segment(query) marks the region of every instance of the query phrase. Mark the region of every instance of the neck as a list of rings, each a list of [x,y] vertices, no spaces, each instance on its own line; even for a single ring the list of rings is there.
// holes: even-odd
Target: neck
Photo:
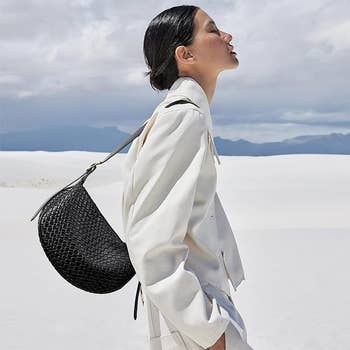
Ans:
[[[189,75],[198,82],[201,86],[206,94],[209,104],[210,105],[214,95],[216,86],[217,79],[217,75],[212,77],[208,77],[202,74],[191,73],[193,74]]]

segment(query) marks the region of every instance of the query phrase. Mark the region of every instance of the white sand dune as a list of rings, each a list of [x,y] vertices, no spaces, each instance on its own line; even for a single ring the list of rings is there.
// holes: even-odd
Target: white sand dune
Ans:
[[[234,294],[234,300],[247,325],[249,343],[257,350],[330,350],[350,350],[350,279],[348,271],[350,264],[350,217],[348,213],[350,206],[350,155],[285,155],[265,157],[220,157],[222,163],[218,168],[218,191],[234,231],[247,277]],[[0,188],[1,234],[0,257],[1,261],[0,348],[8,350],[50,349],[115,350],[146,349],[147,333],[145,313],[140,300],[138,319],[133,321],[133,305],[137,282],[134,277],[121,291],[105,295],[90,294],[71,285],[62,278],[50,264],[41,247],[37,231],[37,218],[31,223],[31,217],[45,199],[83,173],[89,165],[106,157],[107,153],[73,151],[69,152],[5,152],[0,152]],[[99,167],[86,181],[86,187],[113,228],[123,237],[120,206],[122,189],[120,166],[125,154],[119,154]]]

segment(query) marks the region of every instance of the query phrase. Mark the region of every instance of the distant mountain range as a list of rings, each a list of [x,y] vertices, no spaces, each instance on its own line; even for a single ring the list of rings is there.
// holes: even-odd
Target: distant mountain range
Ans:
[[[32,151],[36,150],[53,151],[80,150],[85,151],[110,152],[123,143],[131,135],[121,131],[115,127],[103,127],[103,128],[84,126],[64,126],[60,127],[43,128],[25,131],[11,132],[0,134],[0,150],[21,150]],[[255,143],[242,139],[233,141],[219,137],[214,137],[215,144],[220,155],[253,156],[260,156],[286,154],[299,154],[303,153],[320,154],[350,154],[350,134],[332,133],[327,135],[311,135],[299,136],[275,142]],[[120,151],[124,153],[128,151],[130,144]]]
[[[293,154],[350,154],[350,134],[333,133],[326,135],[305,135],[274,142],[256,143],[251,142],[241,139],[235,141],[224,139],[220,137],[215,137],[214,140],[219,154],[224,155],[261,156],[270,155]]]

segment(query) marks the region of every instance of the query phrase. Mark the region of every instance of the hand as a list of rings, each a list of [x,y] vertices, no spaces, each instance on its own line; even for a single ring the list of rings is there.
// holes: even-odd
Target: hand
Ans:
[[[226,333],[223,333],[220,338],[216,341],[216,343],[212,345],[209,349],[210,350],[224,350],[226,349],[225,334]]]

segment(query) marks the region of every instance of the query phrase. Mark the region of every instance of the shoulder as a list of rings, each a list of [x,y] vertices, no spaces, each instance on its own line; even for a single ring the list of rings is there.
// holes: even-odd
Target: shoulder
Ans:
[[[172,128],[192,128],[188,132],[199,130],[203,132],[206,131],[206,123],[205,116],[200,109],[196,106],[190,103],[173,105],[168,108],[164,108],[169,102],[159,108],[155,121],[155,126],[160,126]]]
[[[194,102],[187,98],[185,97],[179,96],[175,99],[166,99],[161,102],[158,106],[159,110],[162,112],[164,112],[172,110],[176,111],[187,110],[195,110],[199,112],[197,113],[203,114],[203,112],[198,105],[194,104]],[[189,102],[187,103],[180,103],[172,104],[172,103],[180,100],[186,100]]]

